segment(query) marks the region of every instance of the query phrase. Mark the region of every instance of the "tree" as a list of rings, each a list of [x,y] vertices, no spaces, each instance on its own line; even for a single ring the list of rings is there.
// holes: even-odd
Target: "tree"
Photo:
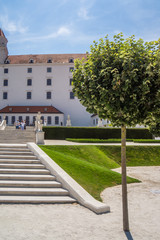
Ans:
[[[157,67],[155,64],[156,55],[159,50],[159,41],[149,42],[144,43],[143,39],[136,40],[134,36],[124,39],[122,33],[119,34],[114,36],[113,41],[110,41],[107,35],[105,39],[106,40],[100,39],[99,43],[94,41],[90,48],[90,52],[85,59],[75,61],[75,69],[73,73],[73,92],[79,99],[89,113],[94,113],[98,114],[100,118],[108,119],[112,122],[113,126],[121,126],[121,154],[122,178],[123,227],[124,231],[129,231],[128,209],[127,196],[126,171],[126,126],[134,126],[137,124],[143,124],[155,108],[160,105],[159,101],[160,97],[160,82],[159,73]]]

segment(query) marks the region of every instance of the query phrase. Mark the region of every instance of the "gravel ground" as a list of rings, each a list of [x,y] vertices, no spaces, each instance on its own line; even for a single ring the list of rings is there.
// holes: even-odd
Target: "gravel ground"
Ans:
[[[111,208],[111,212],[106,214],[98,215],[83,207],[78,204],[54,205],[27,205],[15,205],[17,204],[0,205],[0,240],[83,240],[121,240],[125,239],[144,240],[160,240],[160,167],[130,167],[128,170],[128,175],[140,179],[143,183],[128,185],[129,212],[130,224],[130,230],[131,236],[127,237],[122,229],[121,190],[121,186],[114,187],[105,189],[102,193],[103,201],[107,203]],[[120,171],[120,169],[116,169],[116,171]]]

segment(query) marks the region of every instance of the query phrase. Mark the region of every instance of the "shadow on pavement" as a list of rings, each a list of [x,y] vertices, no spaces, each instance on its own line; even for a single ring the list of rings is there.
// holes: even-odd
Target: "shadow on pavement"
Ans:
[[[124,231],[126,236],[128,240],[133,240],[133,238],[130,232],[131,231]]]

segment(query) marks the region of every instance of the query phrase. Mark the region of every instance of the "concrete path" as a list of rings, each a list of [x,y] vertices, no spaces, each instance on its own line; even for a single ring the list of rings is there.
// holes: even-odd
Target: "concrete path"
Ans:
[[[98,215],[83,207],[78,204],[46,205],[16,205],[12,204],[6,205],[0,205],[0,240],[61,240],[127,240],[126,236],[122,229],[121,191],[121,186],[117,186],[115,187],[105,189],[102,194],[103,201],[110,205],[111,209],[111,212],[106,214]],[[136,168],[128,168],[129,175],[140,179],[144,182],[137,184],[130,184],[128,188],[130,228],[132,238],[127,239],[141,240],[156,240],[160,239],[160,233],[159,229],[160,215],[160,167],[140,167]]]
[[[44,143],[45,141],[45,145],[105,145],[103,146],[107,145],[105,146],[110,145],[115,145],[119,146],[122,144],[120,143],[80,143],[72,142],[64,140],[45,140]],[[127,142],[126,145],[129,146],[160,146],[160,143],[141,143]]]

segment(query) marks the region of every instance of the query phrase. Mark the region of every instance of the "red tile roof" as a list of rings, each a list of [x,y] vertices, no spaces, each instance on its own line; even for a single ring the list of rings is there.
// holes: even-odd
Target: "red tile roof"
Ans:
[[[54,107],[52,106],[8,106],[4,107],[4,108],[0,110],[0,113],[26,113],[24,114],[31,113],[36,113],[40,112],[44,114],[45,113],[52,113],[63,114],[63,113]]]
[[[32,60],[33,60],[33,63],[31,64],[40,63],[47,63],[49,59],[50,61],[51,59],[52,63],[69,63],[69,59],[73,58],[74,59],[80,58],[78,59],[86,58],[86,54],[42,54],[34,55],[30,54],[32,55],[14,55],[8,56],[8,60],[10,61],[10,64],[29,64],[29,61]]]

